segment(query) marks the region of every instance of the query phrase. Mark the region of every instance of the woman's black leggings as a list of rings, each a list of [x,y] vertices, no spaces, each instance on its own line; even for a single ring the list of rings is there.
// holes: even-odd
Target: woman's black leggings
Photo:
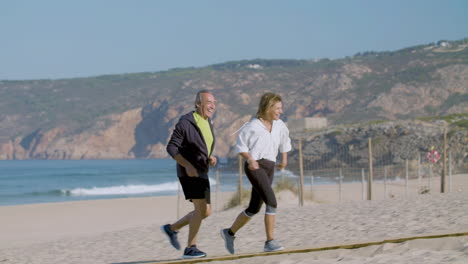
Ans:
[[[260,168],[256,170],[250,170],[246,161],[244,167],[245,172],[248,178],[252,185],[251,199],[250,200],[249,205],[245,212],[248,216],[252,216],[258,213],[263,203],[267,204],[267,213],[275,214],[277,203],[275,195],[272,186],[273,178],[274,176],[275,162],[266,159],[262,159],[257,161]]]

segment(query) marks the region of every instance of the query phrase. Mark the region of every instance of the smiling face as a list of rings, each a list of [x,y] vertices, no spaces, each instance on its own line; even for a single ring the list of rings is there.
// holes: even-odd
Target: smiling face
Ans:
[[[205,119],[210,118],[213,116],[216,106],[215,105],[216,102],[214,96],[210,93],[201,93],[200,96],[200,102],[196,104],[197,108],[197,112]]]
[[[260,100],[258,109],[256,115],[257,118],[261,118],[269,121],[278,120],[283,112],[282,105],[282,99],[280,95],[274,93],[268,92],[264,94],[263,94]]]
[[[280,101],[278,102],[277,102],[270,107],[266,113],[266,119],[271,120],[278,120],[280,119],[280,115],[283,113],[283,109],[282,102]]]

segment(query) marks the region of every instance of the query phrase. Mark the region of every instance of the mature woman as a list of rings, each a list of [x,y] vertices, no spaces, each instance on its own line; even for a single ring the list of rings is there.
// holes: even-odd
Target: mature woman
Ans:
[[[291,150],[291,146],[288,129],[279,116],[283,113],[281,96],[273,93],[265,93],[261,98],[256,116],[247,123],[241,130],[237,138],[236,145],[236,152],[240,154],[246,161],[244,165],[245,172],[252,185],[252,189],[250,201],[248,208],[241,212],[235,220],[231,227],[221,230],[221,235],[225,242],[226,249],[233,255],[235,251],[234,246],[235,233],[248,222],[254,215],[258,213],[264,202],[266,206],[264,221],[266,234],[266,241],[264,247],[264,252],[276,251],[284,249],[277,240],[274,239],[274,231],[277,202],[272,186],[274,174],[276,158],[279,150],[281,154],[281,162],[276,166],[280,170],[287,166],[287,152]]]

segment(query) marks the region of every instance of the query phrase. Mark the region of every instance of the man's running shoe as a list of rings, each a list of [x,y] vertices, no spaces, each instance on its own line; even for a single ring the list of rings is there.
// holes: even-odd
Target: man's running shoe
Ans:
[[[265,242],[264,251],[265,252],[269,252],[280,251],[284,249],[284,247],[279,244],[280,243],[275,240],[270,240]]]
[[[182,257],[182,258],[186,259],[199,258],[207,256],[205,255],[207,254],[199,250],[195,245],[190,246],[192,247],[186,248],[185,247],[184,254]]]
[[[166,224],[166,225],[161,226],[161,229],[164,234],[168,237],[171,244],[175,249],[180,250],[180,245],[177,238],[177,233],[179,232],[173,231],[170,228],[170,224]]]
[[[236,237],[229,234],[229,229],[227,228],[225,229],[221,229],[220,232],[221,236],[224,240],[225,242],[225,246],[228,251],[230,254],[234,254],[235,252],[234,245],[234,241]]]

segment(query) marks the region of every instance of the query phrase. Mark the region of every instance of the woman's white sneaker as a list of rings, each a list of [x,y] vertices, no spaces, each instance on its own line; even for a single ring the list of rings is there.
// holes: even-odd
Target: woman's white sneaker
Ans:
[[[264,251],[265,252],[269,252],[280,251],[284,249],[284,247],[279,244],[279,242],[275,240],[270,240],[265,242]]]

